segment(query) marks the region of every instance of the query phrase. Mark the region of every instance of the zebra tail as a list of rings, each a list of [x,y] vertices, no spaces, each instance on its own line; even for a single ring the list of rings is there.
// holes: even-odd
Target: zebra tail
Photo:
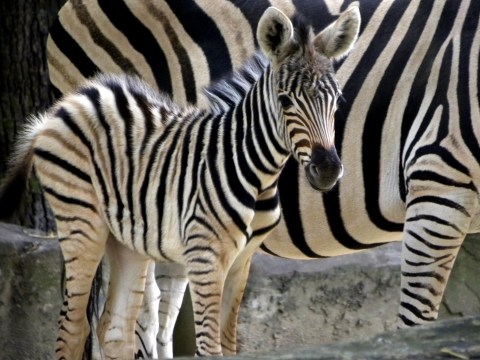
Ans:
[[[99,321],[101,304],[100,302],[104,297],[102,293],[104,288],[103,279],[103,260],[99,265],[92,283],[87,309],[87,319],[89,323],[90,327],[90,332],[87,338],[85,343],[83,360],[89,360],[94,359],[94,354],[95,350],[94,343],[94,338],[95,330]]]
[[[42,123],[42,118],[32,118],[23,132],[19,136],[12,155],[8,163],[6,175],[0,185],[0,220],[5,221],[11,221],[19,211],[24,197],[28,190],[28,182],[31,173],[33,156],[33,142],[39,130]]]

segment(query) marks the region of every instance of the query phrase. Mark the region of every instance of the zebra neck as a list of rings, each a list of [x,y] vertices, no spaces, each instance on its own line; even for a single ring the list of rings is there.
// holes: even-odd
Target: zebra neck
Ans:
[[[226,147],[226,157],[233,156],[236,173],[247,180],[247,184],[255,188],[257,192],[261,192],[275,184],[282,168],[290,155],[284,137],[284,131],[279,118],[280,112],[273,81],[273,74],[268,65],[264,72],[253,84],[250,90],[246,92],[242,100],[228,112],[224,122],[225,144],[230,145],[233,150],[232,154]]]

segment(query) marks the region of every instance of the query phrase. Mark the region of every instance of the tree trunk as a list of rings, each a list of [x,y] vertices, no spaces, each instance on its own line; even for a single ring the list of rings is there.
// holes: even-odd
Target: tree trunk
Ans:
[[[52,103],[53,97],[49,84],[45,46],[49,29],[59,9],[66,0],[5,0],[0,2],[0,121],[0,178],[4,176],[7,165],[7,160],[12,150],[16,134],[21,128],[29,114],[44,110]],[[26,208],[22,215],[15,221],[29,227],[33,227],[45,231],[50,231],[54,229],[54,222],[38,187],[32,182],[31,190],[26,200]]]

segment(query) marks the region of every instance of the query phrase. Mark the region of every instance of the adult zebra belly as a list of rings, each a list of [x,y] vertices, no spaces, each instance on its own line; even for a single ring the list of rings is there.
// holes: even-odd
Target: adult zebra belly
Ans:
[[[311,188],[303,172],[295,163],[290,161],[282,175],[279,185],[282,210],[282,220],[261,246],[261,251],[278,256],[293,259],[311,259],[348,254],[378,246],[389,242],[402,240],[402,233],[405,214],[405,205],[394,189],[398,188],[398,184],[392,176],[384,176],[379,179],[378,191],[373,197],[365,191],[360,167],[351,162],[352,157],[347,156],[344,161],[346,171],[344,177],[334,189],[327,193],[321,193]]]

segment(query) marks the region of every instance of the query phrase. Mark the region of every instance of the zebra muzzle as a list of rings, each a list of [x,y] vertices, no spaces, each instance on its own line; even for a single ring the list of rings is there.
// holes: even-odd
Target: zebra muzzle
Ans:
[[[315,146],[312,152],[311,160],[305,167],[306,177],[313,188],[319,191],[328,191],[334,187],[343,174],[343,165],[339,158],[335,148],[328,149],[328,150],[320,146]]]

